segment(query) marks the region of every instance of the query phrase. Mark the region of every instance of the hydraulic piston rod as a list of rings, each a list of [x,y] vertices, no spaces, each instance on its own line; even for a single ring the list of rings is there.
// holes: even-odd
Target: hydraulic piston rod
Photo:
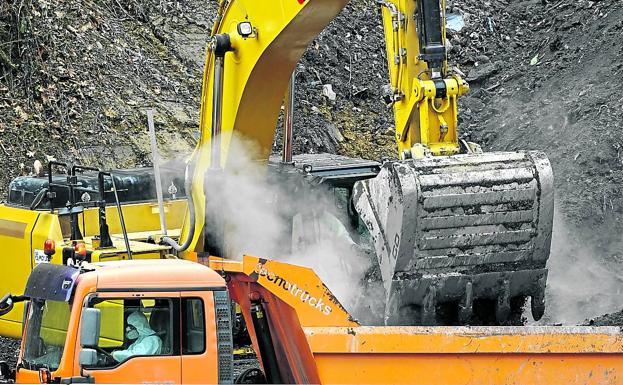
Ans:
[[[295,84],[296,71],[294,71],[291,77],[287,93],[285,110],[284,121],[283,137],[282,160],[283,163],[292,163],[292,151],[293,129],[294,106]]]
[[[225,53],[232,51],[230,36],[226,33],[213,36],[210,48],[214,54],[214,71],[212,111],[212,118],[210,144],[210,166],[205,175],[204,184],[204,191],[208,192],[212,186],[223,187],[223,169],[221,163],[221,146],[223,94],[223,90],[225,63]],[[205,208],[205,223],[203,235],[204,239],[204,251],[212,255],[222,256],[224,249],[224,221],[221,204],[217,195],[206,193]]]

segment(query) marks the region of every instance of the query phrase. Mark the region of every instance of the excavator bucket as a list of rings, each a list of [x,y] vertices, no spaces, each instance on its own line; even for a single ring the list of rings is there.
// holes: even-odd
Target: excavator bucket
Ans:
[[[356,209],[371,233],[387,297],[385,316],[387,325],[486,324],[508,324],[519,318],[526,300],[530,297],[533,318],[539,320],[544,312],[544,293],[547,275],[546,264],[550,251],[553,215],[553,178],[551,166],[546,156],[541,152],[494,153],[442,156],[385,163],[377,177],[355,183],[353,198]]]

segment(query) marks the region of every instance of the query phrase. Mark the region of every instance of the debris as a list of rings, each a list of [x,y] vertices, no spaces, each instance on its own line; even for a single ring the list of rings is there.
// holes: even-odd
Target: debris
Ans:
[[[336,93],[334,92],[331,84],[326,84],[324,85],[323,86],[322,92],[323,96],[324,96],[331,101],[335,101],[337,97]]]
[[[478,55],[476,58],[476,60],[480,63],[490,63],[491,61],[489,57],[489,56],[482,54],[484,55]]]
[[[497,72],[498,68],[496,64],[492,63],[486,63],[482,65],[474,68],[469,72],[466,81],[474,83],[481,83],[486,80],[490,77]]]
[[[446,26],[448,29],[456,32],[460,32],[465,26],[465,22],[463,17],[460,13],[456,12],[449,12],[451,13],[447,13]]]
[[[35,176],[43,176],[44,172],[44,168],[41,162],[38,159],[34,161],[33,167],[33,171]]]
[[[487,18],[488,22],[489,32],[492,33],[494,33],[494,28],[495,24],[492,18],[490,17]]]
[[[595,326],[619,326],[623,325],[623,309],[621,311],[614,313],[604,315],[590,320],[585,323],[586,325]]]

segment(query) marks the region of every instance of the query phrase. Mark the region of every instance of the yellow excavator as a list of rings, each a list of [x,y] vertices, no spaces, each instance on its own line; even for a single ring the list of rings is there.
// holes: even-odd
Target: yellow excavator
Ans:
[[[143,179],[155,178],[144,170],[104,172],[71,165],[50,165],[47,176],[14,180],[8,202],[0,208],[0,241],[16,251],[9,278],[1,292],[18,292],[37,263],[63,263],[83,259],[93,262],[116,259],[165,258],[173,256],[198,261],[213,255],[227,257],[227,221],[218,192],[238,154],[230,149],[236,137],[252,143],[256,162],[268,164],[282,104],[287,93],[283,159],[275,167],[282,171],[298,170],[305,176],[312,175],[331,188],[344,188],[351,194],[351,217],[366,225],[386,291],[385,323],[389,325],[482,324],[511,324],[530,296],[533,317],[538,320],[543,314],[553,210],[552,171],[546,156],[540,152],[510,153],[483,153],[478,145],[461,140],[457,128],[457,99],[468,91],[468,83],[450,70],[447,61],[444,0],[381,0],[391,84],[383,94],[394,110],[399,161],[380,163],[324,155],[292,157],[292,73],[308,45],[346,5],[348,0],[221,0],[209,45],[204,74],[200,118],[200,142],[188,162],[183,180],[178,169],[166,181],[169,197],[161,205],[143,196]],[[21,316],[14,311],[9,319],[0,320],[0,333],[18,337]],[[52,176],[54,167],[60,167],[68,174],[60,178]],[[158,213],[169,225],[168,232],[160,223]]]
[[[539,152],[483,153],[478,145],[461,140],[457,128],[458,98],[469,90],[468,84],[447,66],[445,0],[417,0],[413,1],[381,1],[391,85],[384,95],[394,110],[398,151],[402,160],[384,163],[376,176],[370,177],[370,164],[343,161],[335,165],[332,181],[348,179],[351,184],[352,201],[359,217],[370,233],[387,295],[386,324],[491,323],[503,324],[520,313],[528,296],[531,300],[532,316],[538,320],[544,313],[544,293],[547,275],[546,264],[550,251],[553,210],[553,180],[551,167],[546,156]],[[346,4],[345,0],[285,1],[269,5],[262,1],[222,1],[206,61],[201,110],[201,140],[193,157],[192,209],[206,216],[194,215],[181,234],[189,249],[223,256],[223,228],[227,225],[211,192],[219,189],[220,181],[236,154],[229,151],[233,137],[242,137],[253,142],[259,161],[268,162],[284,94],[296,65],[308,45]],[[291,140],[290,114],[286,113],[284,133],[284,161],[288,163]],[[324,174],[329,176],[331,168],[321,155]],[[307,155],[308,172],[313,169],[313,158]],[[440,314],[456,314],[450,319],[440,319]]]

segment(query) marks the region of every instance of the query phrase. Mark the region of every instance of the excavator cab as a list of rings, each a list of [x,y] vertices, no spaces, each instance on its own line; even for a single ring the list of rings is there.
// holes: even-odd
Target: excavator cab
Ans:
[[[346,242],[371,249],[370,237],[366,227],[356,210],[352,198],[354,186],[356,182],[375,177],[382,168],[379,162],[325,153],[320,154],[303,154],[293,156],[291,163],[284,163],[275,158],[271,159],[269,170],[269,184],[280,186],[280,192],[276,204],[281,208],[288,230],[284,243],[291,243],[289,252],[300,253],[309,246],[328,242],[327,237],[342,237]]]

